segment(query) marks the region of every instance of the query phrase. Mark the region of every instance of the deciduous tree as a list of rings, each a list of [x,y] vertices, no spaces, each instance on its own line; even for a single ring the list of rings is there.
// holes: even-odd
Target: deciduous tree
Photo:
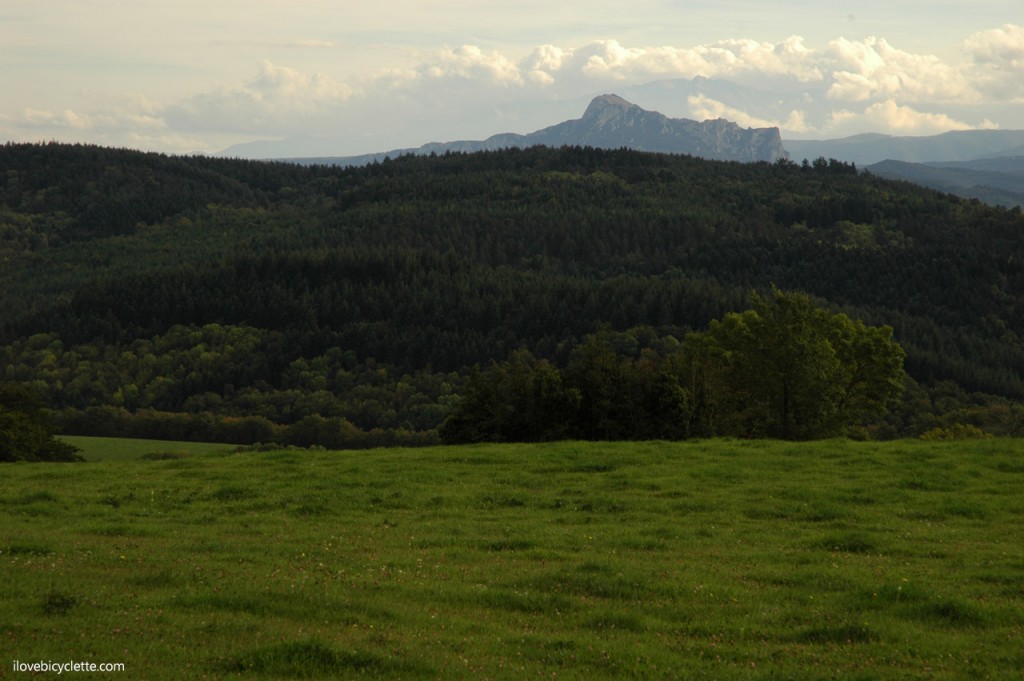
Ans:
[[[720,320],[712,321],[707,332],[691,334],[686,340],[688,350],[716,369],[717,385],[708,386],[723,407],[717,429],[734,435],[778,437],[784,439],[813,439],[841,434],[843,429],[884,413],[888,405],[899,397],[902,392],[904,351],[892,336],[891,327],[869,327],[842,314],[834,314],[815,305],[807,294],[774,290],[766,297],[754,294],[752,308],[742,313],[729,313]]]
[[[0,461],[78,461],[77,448],[54,438],[50,426],[37,396],[25,387],[12,384],[0,384]]]

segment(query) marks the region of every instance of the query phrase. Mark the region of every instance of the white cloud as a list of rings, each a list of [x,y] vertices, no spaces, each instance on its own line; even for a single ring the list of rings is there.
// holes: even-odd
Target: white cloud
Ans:
[[[696,53],[704,59],[708,77],[730,77],[756,74],[787,77],[802,82],[820,81],[823,77],[818,52],[806,47],[802,37],[792,36],[777,44],[745,40],[735,40],[723,41],[707,47],[696,48]]]
[[[784,133],[789,133],[802,134],[810,132],[813,128],[809,124],[805,113],[798,110],[793,110],[779,126]]]
[[[126,109],[117,111],[111,110],[88,113],[66,110],[58,112],[26,108],[18,117],[0,117],[1,126],[21,130],[18,138],[24,141],[46,141],[57,139],[68,142],[88,143],[145,150],[185,153],[207,150],[210,144],[202,137],[169,130],[165,121],[160,117],[148,112],[149,106],[143,101],[134,99]]]
[[[688,47],[626,45],[616,40],[595,40],[573,47],[542,44],[518,56],[472,44],[434,50],[405,65],[346,80],[326,73],[328,61],[304,69],[263,59],[253,77],[235,84],[206,87],[188,97],[158,103],[143,99],[109,98],[100,104],[40,105],[5,114],[0,131],[13,139],[42,134],[84,137],[91,133],[129,145],[138,140],[183,145],[175,148],[217,150],[218,141],[289,136],[349,134],[355,146],[348,153],[360,153],[447,139],[478,138],[505,131],[526,132],[583,112],[577,105],[588,96],[663,79],[703,77],[733,81],[741,87],[719,89],[686,100],[694,118],[726,118],[748,127],[774,126],[792,134],[830,136],[872,130],[897,134],[929,134],[953,129],[992,126],[993,103],[1024,102],[1024,28],[1009,24],[971,35],[964,42],[965,62],[953,65],[934,56],[901,50],[882,38],[834,39],[823,48],[810,47],[799,35],[776,42],[735,39]],[[313,48],[323,55],[333,54],[334,42],[292,39],[287,46]]]
[[[879,128],[909,135],[921,135],[936,134],[953,130],[971,129],[975,126],[956,120],[944,114],[923,113],[908,106],[903,106],[890,99],[883,102],[875,103],[865,109],[863,116],[868,122],[873,123]]]
[[[547,72],[556,71],[560,69],[568,53],[564,50],[554,45],[543,45],[534,49],[521,63],[521,67],[530,72],[536,71]]]
[[[844,109],[833,111],[821,131],[828,136],[846,135],[869,131],[880,132],[896,135],[919,136],[939,134],[953,130],[959,130],[996,127],[987,119],[982,125],[976,126],[953,118],[945,114],[921,112],[909,106],[901,105],[891,99],[869,105],[859,113]]]
[[[1024,68],[1024,27],[1008,24],[1001,27],[977,33],[967,38],[965,42],[965,47],[972,56],[975,62],[995,64],[1004,68],[1015,69]]]
[[[721,102],[710,98],[704,95],[688,96],[688,103],[691,114],[695,120],[704,120],[724,118],[734,122],[741,126],[748,127],[771,127],[775,125],[769,121],[753,117],[742,111],[728,106]]]
[[[968,70],[980,89],[988,96],[1000,99],[1006,99],[1024,103],[1024,27],[1007,24],[999,28],[977,33],[967,38],[963,45],[971,60]]]
[[[688,103],[691,115],[697,120],[702,120],[722,118],[732,121],[743,127],[759,128],[768,127],[778,127],[784,133],[806,133],[812,130],[807,122],[805,113],[798,110],[792,110],[784,120],[772,120],[750,115],[748,112],[703,95],[688,96]]]
[[[294,69],[275,65],[265,60],[262,64],[258,77],[247,85],[237,91],[254,100],[275,106],[290,103],[300,110],[313,110],[324,104],[344,100],[352,94],[352,88],[319,72],[312,75],[305,75]]]
[[[749,40],[730,40],[688,48],[666,46],[652,47],[626,47],[615,40],[600,40],[575,48],[564,49],[548,45],[538,48],[519,64],[528,73],[542,73],[547,77],[536,78],[540,82],[619,82],[667,77],[690,78],[701,76],[712,78],[731,78],[764,74],[789,78],[802,82],[820,81],[824,75],[813,59],[814,52],[805,46],[802,38],[794,36],[779,43],[768,43]]]
[[[322,73],[304,74],[295,69],[276,65],[265,59],[255,79],[236,87],[224,87],[198,94],[187,100],[163,110],[163,116],[173,127],[196,131],[246,132],[252,134],[280,134],[280,131],[300,128],[311,120],[330,113],[356,93],[355,88]]]
[[[43,134],[64,130],[81,131],[89,131],[108,134],[126,130],[145,131],[163,130],[166,126],[165,122],[150,111],[144,100],[134,100],[128,109],[119,111],[111,110],[87,113],[66,109],[59,112],[26,108],[11,122],[22,127],[34,130]]]
[[[69,109],[59,113],[47,110],[39,110],[31,108],[23,109],[19,122],[27,127],[41,129],[75,128],[80,129],[85,126],[81,116]]]
[[[919,55],[896,49],[883,39],[870,37],[860,41],[852,41],[842,38],[832,41],[826,53],[832,61],[831,74],[832,84],[828,92],[830,98],[840,101],[860,102],[895,97],[912,102],[930,101],[961,102],[978,100],[978,94],[959,69],[949,65],[932,55]]]
[[[485,52],[475,45],[464,45],[456,49],[446,48],[439,53],[434,61],[422,66],[417,70],[421,76],[432,79],[454,78],[471,80],[485,84],[523,85],[523,75],[515,62],[497,51]]]

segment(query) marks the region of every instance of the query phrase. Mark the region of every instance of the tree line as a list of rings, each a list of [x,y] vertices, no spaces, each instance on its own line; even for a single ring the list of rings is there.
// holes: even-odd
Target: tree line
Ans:
[[[615,345],[631,339],[608,333],[597,334],[575,349],[564,370],[524,351],[473,375],[458,406],[439,432],[446,442],[559,440],[564,439],[682,439],[723,435],[788,439],[817,439],[846,434],[863,436],[904,392],[903,352],[889,327],[871,327],[815,306],[808,295],[774,290],[767,296],[754,295],[751,309],[713,321],[706,332],[692,332],[682,340],[658,338],[641,348],[638,343],[624,353]]]
[[[109,423],[145,422],[138,414],[175,414],[192,419],[262,417],[275,426],[290,427],[307,417],[344,419],[361,432],[435,433],[469,385],[473,367],[505,362],[520,349],[564,372],[578,347],[600,331],[682,339],[748,306],[750,291],[801,290],[818,305],[874,327],[889,326],[906,353],[907,393],[883,418],[886,433],[913,434],[957,417],[1000,432],[1011,431],[1016,402],[1024,396],[1024,321],[1021,214],[870,176],[839,162],[743,164],[621,150],[539,148],[399,159],[354,169],[160,155],[56,144],[0,147],[0,258],[0,348],[4,380],[30,385],[59,414],[118,413]]]

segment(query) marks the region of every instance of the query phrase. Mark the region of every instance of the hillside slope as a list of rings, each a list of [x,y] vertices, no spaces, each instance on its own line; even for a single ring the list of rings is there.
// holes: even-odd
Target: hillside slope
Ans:
[[[907,351],[907,370],[919,384],[1024,398],[1024,217],[856,171],[842,162],[754,164],[706,161],[686,156],[570,147],[413,157],[348,169],[201,158],[180,158],[77,146],[9,145],[0,149],[0,171],[6,179],[0,205],[0,361],[3,379],[33,383],[60,409],[101,405],[195,413],[260,414],[275,422],[295,422],[310,415],[343,416],[360,427],[431,429],[443,418],[471,366],[505,358],[518,347],[560,363],[585,335],[604,329],[628,332],[633,353],[659,338],[676,338],[748,303],[750,291],[776,286],[807,291],[823,304],[876,325],[891,325]]]
[[[886,161],[868,166],[864,169],[882,177],[909,181],[938,190],[980,200],[993,205],[1011,207],[1024,205],[1024,156],[1010,156],[959,162],[910,163],[899,161]]]

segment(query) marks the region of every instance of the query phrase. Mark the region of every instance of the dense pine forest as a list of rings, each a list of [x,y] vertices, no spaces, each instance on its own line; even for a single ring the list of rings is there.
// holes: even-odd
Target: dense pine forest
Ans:
[[[570,373],[585,347],[611,352],[617,367],[672,366],[688,335],[749,306],[756,291],[803,291],[820,307],[876,327],[889,327],[905,352],[906,383],[901,399],[856,433],[866,437],[914,436],[929,432],[1024,433],[1024,296],[1024,222],[1019,209],[1007,210],[872,176],[841,162],[745,164],[622,150],[548,148],[404,158],[357,168],[170,156],[87,146],[10,144],[0,148],[0,381],[34,390],[66,433],[335,446],[433,443],[483,373],[529,363]],[[650,428],[615,435],[682,437],[702,432]]]

